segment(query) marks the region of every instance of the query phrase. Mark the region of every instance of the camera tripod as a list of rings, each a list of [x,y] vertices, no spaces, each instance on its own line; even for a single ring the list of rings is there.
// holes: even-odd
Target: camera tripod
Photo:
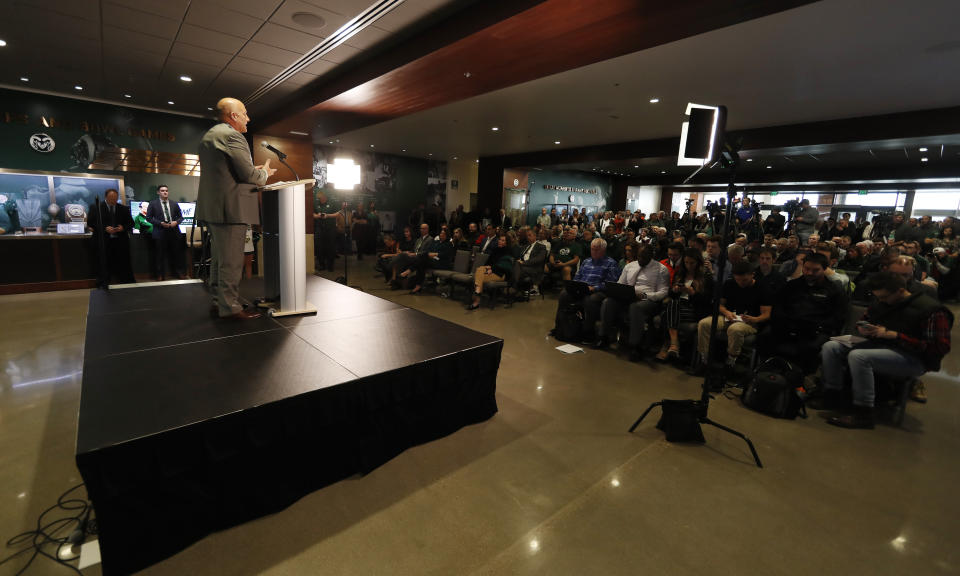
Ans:
[[[709,403],[712,389],[718,385],[721,389],[724,383],[722,374],[713,374],[708,370],[701,387],[702,392],[699,400],[664,400],[652,403],[629,428],[631,434],[653,408],[660,406],[662,410],[662,416],[656,427],[665,432],[668,441],[705,442],[700,425],[705,424],[713,426],[740,438],[746,442],[758,467],[763,468],[761,461],[751,440],[740,432],[711,420],[708,416]],[[733,201],[736,194],[735,181],[739,155],[729,144],[725,144],[725,148],[722,154],[721,164],[730,170],[723,230],[724,247],[730,243],[732,207]],[[710,344],[708,349],[707,362],[711,357],[718,340],[716,337],[718,322],[720,300],[722,293],[722,281],[715,283],[710,334]],[[719,278],[722,280],[722,273],[726,264],[726,250],[721,250],[718,261]]]

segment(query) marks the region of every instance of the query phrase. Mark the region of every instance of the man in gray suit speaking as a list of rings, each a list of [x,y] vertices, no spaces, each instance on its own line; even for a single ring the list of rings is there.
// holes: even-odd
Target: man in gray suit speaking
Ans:
[[[259,224],[258,196],[255,187],[264,185],[268,177],[277,171],[269,167],[269,159],[261,166],[254,166],[248,144],[242,134],[246,132],[249,120],[243,103],[233,98],[223,98],[217,104],[218,117],[222,121],[206,132],[201,141],[199,152],[201,173],[195,219],[206,222],[211,234],[212,249],[209,285],[213,295],[212,315],[224,318],[246,319],[260,317],[258,312],[244,310],[239,301],[239,286],[244,258],[244,238],[248,224]]]

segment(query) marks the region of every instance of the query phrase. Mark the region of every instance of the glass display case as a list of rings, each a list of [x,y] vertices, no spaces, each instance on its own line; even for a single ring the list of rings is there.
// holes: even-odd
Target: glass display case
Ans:
[[[115,176],[86,174],[66,174],[58,172],[40,172],[0,169],[0,237],[18,236],[57,235],[57,223],[81,222],[86,223],[88,212],[98,196],[102,200],[107,189],[117,189],[121,202],[125,201],[124,179]]]

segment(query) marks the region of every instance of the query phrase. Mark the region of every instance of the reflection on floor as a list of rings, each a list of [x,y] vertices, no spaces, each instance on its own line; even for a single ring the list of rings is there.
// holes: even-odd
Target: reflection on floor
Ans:
[[[647,363],[633,364],[607,351],[563,356],[546,334],[552,324],[556,297],[468,313],[458,301],[391,290],[369,272],[369,259],[350,271],[350,282],[376,295],[505,339],[498,389],[499,412],[493,419],[405,453],[365,477],[354,478],[309,495],[285,511],[209,537],[143,574],[578,574],[935,574],[960,572],[957,537],[960,430],[960,354],[951,354],[941,373],[925,376],[930,403],[909,405],[903,429],[881,426],[871,432],[834,429],[814,413],[809,420],[779,421],[746,410],[736,401],[722,398],[713,403],[710,416],[751,436],[766,466],[757,470],[743,441],[708,427],[706,447],[668,444],[649,418],[631,436],[626,430],[650,401],[697,396],[700,382],[674,369]],[[2,540],[32,526],[38,514],[80,478],[73,463],[87,291],[0,297],[4,328],[0,341],[0,523]],[[40,563],[27,573],[57,573],[64,569]],[[0,565],[0,574],[16,573],[17,562]],[[84,571],[99,575],[99,566]]]

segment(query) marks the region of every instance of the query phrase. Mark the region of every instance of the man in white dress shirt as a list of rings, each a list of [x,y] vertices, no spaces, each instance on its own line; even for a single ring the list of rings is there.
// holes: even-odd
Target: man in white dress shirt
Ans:
[[[629,316],[630,324],[629,343],[629,355],[631,362],[641,359],[643,338],[648,322],[661,312],[662,302],[667,295],[670,285],[670,276],[669,269],[658,261],[653,260],[650,246],[640,245],[637,260],[626,265],[617,283],[634,286],[637,300],[629,304],[613,298],[604,299],[601,311],[601,334],[597,347],[603,348],[614,338],[625,314]]]

